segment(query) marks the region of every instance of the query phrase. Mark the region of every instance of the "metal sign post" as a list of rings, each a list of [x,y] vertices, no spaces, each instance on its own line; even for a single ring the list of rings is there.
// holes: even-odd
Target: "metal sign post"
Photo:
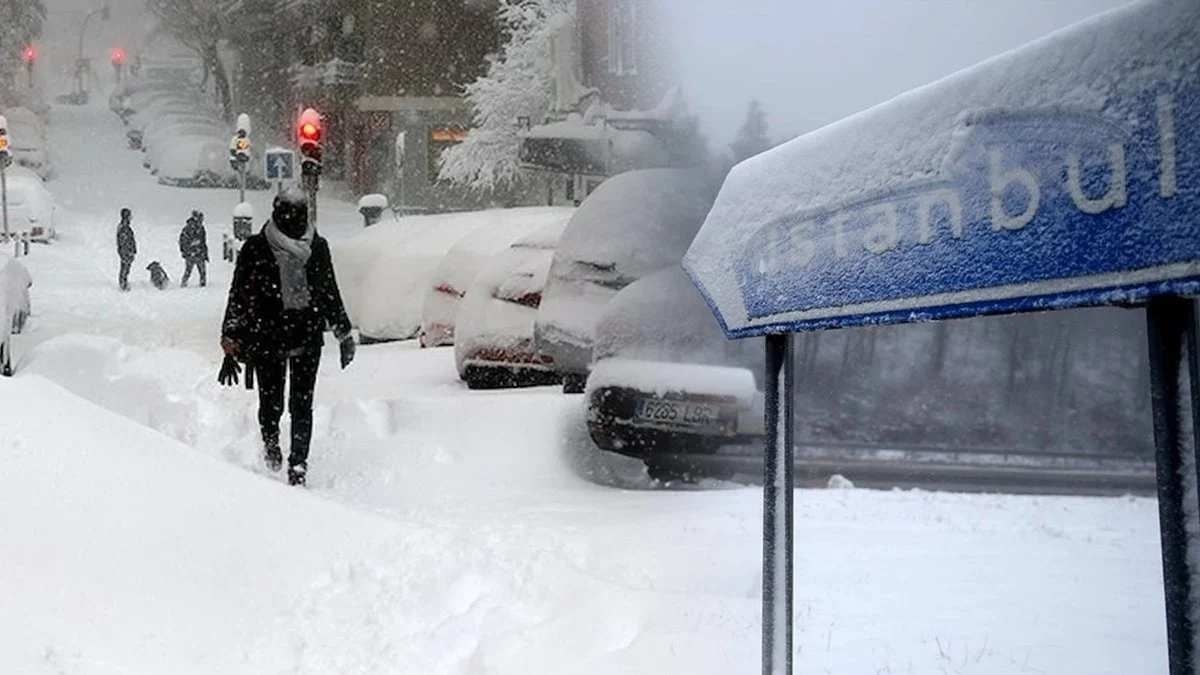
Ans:
[[[1198,380],[1193,379],[1191,365],[1196,359],[1195,327],[1197,318],[1194,301],[1173,296],[1152,300],[1146,308],[1147,319],[1158,487],[1158,498],[1170,675],[1193,673],[1193,625],[1189,610],[1193,591],[1188,563],[1185,499],[1185,448],[1195,453],[1194,436],[1197,431],[1195,411]],[[1184,432],[1190,425],[1194,435],[1189,438]]]
[[[1147,308],[1170,675],[1196,674],[1194,627],[1188,610],[1200,602],[1192,583],[1187,528],[1200,525],[1184,494],[1200,472],[1183,471],[1200,443],[1200,328],[1193,298],[1200,295],[1200,76],[1194,65],[1200,61],[1200,4],[1193,2],[1142,3],[1072,29],[931,85],[740,165],[731,174],[682,263],[729,338],[767,336],[763,663],[765,675],[790,674],[786,604],[792,583],[786,550],[788,505],[778,492],[792,488],[781,465],[790,449],[788,372],[778,372],[786,359],[784,333],[1107,306]],[[1129,63],[1154,76],[1131,75]],[[1079,91],[1096,94],[1084,102]]]
[[[794,365],[791,333],[766,335],[765,404],[766,440],[764,477],[763,620],[763,675],[786,675],[792,672],[793,547],[794,489],[793,447]]]

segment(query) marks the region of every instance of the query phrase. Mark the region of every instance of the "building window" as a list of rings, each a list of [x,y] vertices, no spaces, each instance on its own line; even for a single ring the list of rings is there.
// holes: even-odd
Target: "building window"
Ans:
[[[463,142],[467,134],[467,130],[459,127],[439,127],[430,129],[428,147],[428,177],[431,184],[437,184],[440,170],[441,158],[446,149]]]
[[[636,47],[637,33],[637,17],[636,0],[612,0],[608,19],[608,69],[611,74],[620,75],[637,75]]]

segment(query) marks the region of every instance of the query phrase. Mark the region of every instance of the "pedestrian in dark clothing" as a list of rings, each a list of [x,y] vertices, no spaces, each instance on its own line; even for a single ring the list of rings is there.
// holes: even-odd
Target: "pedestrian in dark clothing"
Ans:
[[[122,291],[129,291],[129,271],[133,264],[133,259],[137,257],[137,240],[133,235],[133,212],[128,209],[121,209],[121,224],[117,226],[117,254],[121,259],[121,270],[116,277]]]
[[[181,287],[187,287],[194,267],[199,271],[200,287],[205,287],[207,282],[206,267],[209,258],[206,231],[203,224],[204,216],[200,211],[193,211],[179,237],[179,246],[181,255],[185,262],[185,269],[181,282]]]
[[[226,385],[236,384],[241,362],[247,365],[247,383],[253,373],[258,377],[259,415],[266,464],[273,472],[282,466],[279,425],[283,413],[285,383],[290,370],[290,388],[287,402],[292,424],[288,474],[289,484],[304,485],[312,432],[313,396],[326,328],[331,328],[340,344],[342,369],[354,359],[356,345],[335,276],[328,244],[309,224],[305,196],[287,192],[276,198],[272,216],[260,232],[245,241],[237,260],[222,329],[222,347],[226,355],[219,380]]]

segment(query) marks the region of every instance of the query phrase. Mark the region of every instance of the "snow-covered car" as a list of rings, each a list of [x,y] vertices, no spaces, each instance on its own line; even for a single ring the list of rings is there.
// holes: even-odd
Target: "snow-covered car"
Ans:
[[[40,117],[26,108],[11,108],[6,111],[11,150],[15,164],[29,169],[43,179],[49,178],[53,172],[49,155],[46,128]]]
[[[40,176],[28,169],[20,167],[13,167],[7,170],[7,187],[8,223],[10,232],[27,237],[32,242],[47,243],[56,237],[56,209],[54,197],[46,187]]]
[[[535,331],[538,350],[553,359],[564,380],[564,390],[570,393],[582,393],[592,358],[592,339],[596,318],[618,291],[645,275],[678,263],[702,224],[715,196],[716,184],[701,170],[656,169],[629,172],[609,179],[587,197],[571,219],[553,261]]]
[[[518,240],[506,250],[494,256],[476,278],[462,301],[457,319],[458,333],[455,344],[455,357],[459,375],[471,389],[507,388],[555,384],[561,381],[551,358],[539,352],[534,343],[534,325],[554,251],[566,226],[565,221],[544,226],[534,233]]]
[[[764,356],[761,340],[727,340],[703,298],[680,267],[671,267],[640,279],[616,294],[604,309],[596,323],[593,351],[595,358],[587,385],[588,428],[598,447],[646,460],[653,470],[655,455],[663,452],[704,454],[714,452],[722,444],[763,434],[761,375]]]
[[[152,171],[160,184],[178,187],[224,187],[236,183],[237,177],[229,166],[226,143],[216,138],[192,136],[182,136],[172,143],[161,144],[146,154],[151,158]]]
[[[429,347],[452,345],[455,338],[456,318],[463,297],[482,268],[492,256],[505,250],[519,238],[532,233],[549,224],[565,225],[574,211],[567,208],[536,207],[492,211],[496,220],[480,226],[453,246],[438,265],[423,303],[420,338],[422,346]]]
[[[30,289],[32,285],[32,279],[26,267],[17,260],[6,254],[0,253],[0,374],[7,376],[12,375],[13,355],[12,335],[21,333],[31,312]]]
[[[418,337],[422,320],[422,305],[436,269],[453,246],[481,225],[493,221],[494,217],[489,211],[425,216],[412,216],[393,221],[386,220],[351,237],[331,244],[333,261],[348,314],[365,342],[380,342],[412,339]]]

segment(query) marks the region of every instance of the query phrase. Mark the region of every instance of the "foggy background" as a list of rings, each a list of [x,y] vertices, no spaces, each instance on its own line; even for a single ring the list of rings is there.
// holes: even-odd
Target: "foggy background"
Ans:
[[[766,110],[773,140],[782,141],[807,132],[1098,13],[1127,4],[1129,0],[1018,0],[958,1],[850,0],[835,2],[807,0],[692,0],[670,2],[682,77],[691,109],[700,116],[703,130],[715,147],[727,145],[745,116],[749,99],[759,98]]]

